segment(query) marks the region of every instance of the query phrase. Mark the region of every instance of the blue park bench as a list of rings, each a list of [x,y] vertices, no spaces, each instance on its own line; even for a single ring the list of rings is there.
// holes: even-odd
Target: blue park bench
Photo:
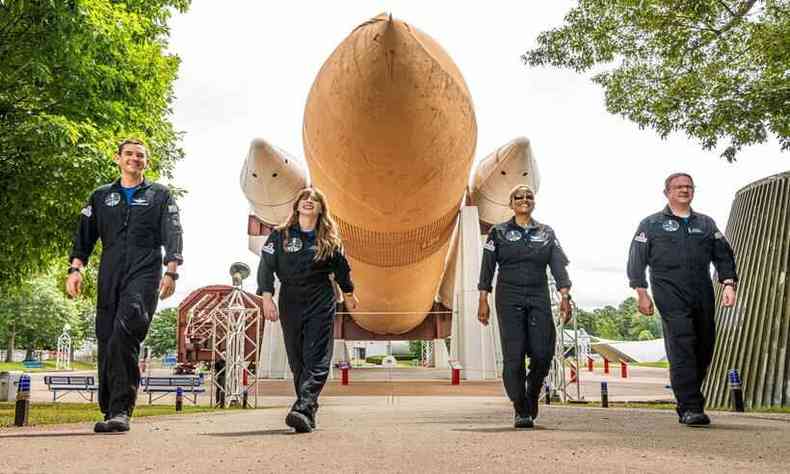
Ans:
[[[53,402],[55,402],[69,393],[77,392],[83,399],[93,402],[94,394],[98,389],[96,385],[94,376],[73,376],[75,375],[59,376],[45,376],[44,381],[48,388],[53,394]],[[60,396],[57,392],[61,392]]]
[[[141,388],[143,392],[148,394],[149,404],[169,394],[174,394],[179,387],[183,390],[184,396],[195,405],[197,404],[197,398],[199,394],[207,391],[202,387],[203,381],[203,376],[193,376],[146,376],[141,378]],[[153,394],[157,394],[155,398]]]

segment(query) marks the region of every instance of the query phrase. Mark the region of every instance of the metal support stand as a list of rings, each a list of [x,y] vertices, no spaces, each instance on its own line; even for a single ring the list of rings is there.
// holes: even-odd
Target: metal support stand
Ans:
[[[211,323],[211,341],[212,353],[211,368],[212,372],[211,397],[213,405],[225,407],[232,405],[243,406],[246,397],[249,403],[250,391],[253,395],[251,406],[258,407],[257,377],[257,371],[251,362],[260,360],[260,339],[263,320],[260,310],[250,294],[245,293],[241,288],[241,281],[249,275],[249,267],[241,263],[236,263],[231,266],[231,274],[233,278],[233,290],[212,309],[208,318]]]
[[[586,360],[587,351],[581,355],[581,350],[584,344],[580,344],[577,320],[574,316],[569,327],[563,323],[559,312],[560,296],[556,290],[553,278],[549,274],[549,292],[551,296],[552,312],[554,317],[556,333],[556,349],[548,379],[551,387],[551,396],[556,396],[564,402],[573,401],[583,401],[581,390],[581,361]],[[569,377],[565,378],[567,370]]]
[[[62,332],[57,341],[57,351],[56,368],[59,370],[70,370],[71,368],[72,341],[69,333],[70,329],[70,324],[65,324]]]
[[[434,367],[434,341],[421,341],[421,367]]]

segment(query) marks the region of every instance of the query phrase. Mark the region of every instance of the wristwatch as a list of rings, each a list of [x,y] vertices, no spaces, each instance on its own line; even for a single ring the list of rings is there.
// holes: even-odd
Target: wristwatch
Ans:
[[[572,301],[572,297],[571,297],[570,293],[564,293],[566,294],[561,294],[561,298],[564,299],[569,300],[567,301]]]
[[[70,266],[68,269],[67,275],[68,273],[69,275],[76,272],[80,272],[81,274],[81,269],[80,267]]]
[[[727,280],[722,283],[723,286],[730,286],[735,290],[737,290],[737,283],[733,280]]]
[[[168,271],[164,273],[165,276],[169,276],[173,281],[177,281],[179,277],[179,274],[176,272],[172,272]]]

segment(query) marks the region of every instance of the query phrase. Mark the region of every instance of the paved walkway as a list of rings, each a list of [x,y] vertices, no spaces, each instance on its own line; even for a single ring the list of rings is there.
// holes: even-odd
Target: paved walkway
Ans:
[[[94,435],[88,423],[61,426],[0,429],[0,473],[76,472],[82,473],[171,472],[178,473],[229,472],[454,472],[787,472],[787,459],[790,442],[790,416],[713,413],[714,425],[706,429],[681,427],[671,411],[559,407],[542,407],[538,429],[518,431],[511,429],[512,415],[509,403],[501,397],[340,396],[322,398],[318,432],[302,435],[294,434],[282,424],[290,398],[270,397],[267,409],[136,419],[130,434]]]
[[[332,396],[477,396],[505,397],[502,380],[482,381],[462,381],[460,385],[454,386],[450,384],[450,373],[448,369],[401,368],[397,369],[366,368],[350,370],[351,384],[343,387],[336,378],[327,384],[324,394]],[[600,402],[600,381],[607,381],[610,401],[671,401],[673,397],[667,386],[669,382],[667,369],[633,367],[629,369],[629,377],[625,379],[619,377],[619,371],[613,367],[610,375],[604,375],[599,367],[593,374],[584,370],[581,374],[581,396],[588,401]],[[288,380],[265,380],[260,382],[260,394],[264,400],[273,396],[290,396],[293,392],[292,382]],[[37,402],[52,401],[52,394],[43,382],[44,373],[33,373],[32,378],[32,400]],[[64,402],[84,402],[75,392],[63,398]],[[156,368],[150,375],[169,375],[170,371]],[[68,372],[59,375],[95,375],[95,372]],[[155,403],[172,404],[174,400],[173,396],[168,396]],[[209,404],[209,397],[202,394],[198,399],[200,404]],[[147,403],[147,397],[140,393],[139,403]],[[571,389],[571,395],[576,398],[576,391]],[[339,371],[334,374],[339,378]]]

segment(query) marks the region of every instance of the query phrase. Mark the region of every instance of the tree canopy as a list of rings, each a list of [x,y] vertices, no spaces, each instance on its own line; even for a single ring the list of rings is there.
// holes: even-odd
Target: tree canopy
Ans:
[[[186,11],[190,0],[129,0],[124,2],[107,0],[36,1],[2,0],[0,4],[0,207],[3,217],[0,232],[0,289],[17,286],[35,272],[47,268],[53,260],[66,257],[80,211],[92,189],[117,177],[117,170],[111,158],[118,142],[131,135],[145,139],[151,154],[151,175],[170,175],[176,162],[184,154],[178,146],[179,135],[170,122],[173,86],[179,63],[178,57],[166,52],[168,31],[167,21],[175,10]]]
[[[162,310],[157,313],[152,320],[150,328],[144,344],[151,349],[151,354],[156,357],[160,357],[166,354],[176,352],[177,344],[177,328],[178,308],[175,307]]]
[[[21,348],[28,351],[45,349],[52,350],[57,349],[57,341],[65,325],[69,323],[73,349],[79,348],[86,336],[92,337],[92,324],[94,317],[93,305],[87,300],[71,301],[62,292],[62,271],[51,271],[25,281],[12,292],[4,295],[0,310],[0,346],[6,349]]]
[[[636,298],[630,297],[622,302],[618,307],[607,306],[588,311],[577,308],[575,314],[580,328],[584,328],[588,334],[605,339],[630,341],[654,339],[664,337],[660,317],[656,314],[649,317],[642,315],[638,312]]]
[[[699,141],[704,149],[714,149],[721,139],[728,143],[721,156],[732,162],[743,146],[765,142],[770,134],[777,136],[782,151],[790,150],[790,0],[579,0],[579,4],[566,15],[563,25],[540,34],[537,39],[538,46],[521,57],[530,66],[547,65],[572,69],[578,72],[597,70],[592,80],[604,87],[607,110],[636,122],[640,128],[652,127],[663,138],[678,130]]]

